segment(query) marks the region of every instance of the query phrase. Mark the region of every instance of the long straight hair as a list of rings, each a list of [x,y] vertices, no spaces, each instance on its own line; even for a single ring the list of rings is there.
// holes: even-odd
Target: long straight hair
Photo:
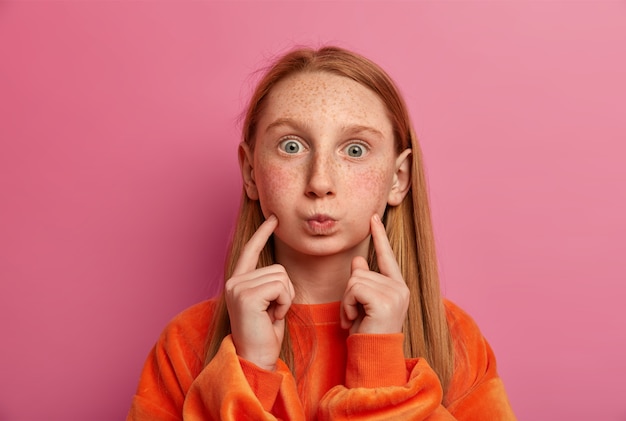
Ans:
[[[440,289],[434,238],[421,150],[411,125],[406,105],[393,81],[377,64],[355,53],[336,47],[324,47],[319,49],[302,48],[294,50],[281,57],[268,68],[258,84],[249,102],[242,130],[243,139],[253,151],[258,121],[265,108],[267,97],[272,88],[280,81],[294,74],[304,72],[326,72],[352,79],[376,93],[385,105],[392,124],[395,144],[398,154],[408,148],[412,148],[411,181],[410,190],[402,203],[394,207],[388,206],[382,218],[394,253],[405,281],[410,291],[410,302],[403,328],[405,357],[426,358],[439,377],[445,395],[452,375],[454,364],[453,348]],[[244,246],[264,220],[259,202],[248,198],[243,190],[237,223],[225,264],[225,280],[230,278]],[[223,292],[217,301],[207,340],[205,364],[209,363],[216,354],[223,339],[232,331]],[[289,336],[289,329],[286,329],[280,356],[295,374],[292,342]],[[275,263],[271,238],[259,257],[258,268]],[[372,270],[378,270],[373,248],[370,244],[369,265]]]

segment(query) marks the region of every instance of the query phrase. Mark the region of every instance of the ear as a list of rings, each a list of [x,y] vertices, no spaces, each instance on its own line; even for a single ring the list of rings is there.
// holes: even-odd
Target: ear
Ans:
[[[253,158],[253,153],[248,144],[242,141],[239,145],[238,154],[240,168],[242,175],[243,185],[249,199],[254,200],[259,200],[258,191],[254,177]]]
[[[396,158],[395,165],[395,173],[393,177],[393,184],[388,196],[388,205],[393,206],[397,206],[401,203],[411,187],[411,175],[412,151],[410,148],[405,150]]]

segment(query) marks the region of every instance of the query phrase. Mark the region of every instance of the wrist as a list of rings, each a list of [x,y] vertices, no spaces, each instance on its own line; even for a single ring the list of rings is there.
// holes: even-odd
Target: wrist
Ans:
[[[275,372],[277,368],[277,364],[278,358],[274,356],[262,355],[257,354],[259,353],[253,353],[237,352],[240,359],[245,361],[253,365],[262,370],[270,372]]]

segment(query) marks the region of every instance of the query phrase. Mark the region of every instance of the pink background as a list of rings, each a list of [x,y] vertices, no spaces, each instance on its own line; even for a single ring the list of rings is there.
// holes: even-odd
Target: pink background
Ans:
[[[111,420],[124,418],[145,357],[166,322],[184,308],[213,294],[219,282],[225,244],[232,226],[240,188],[236,158],[238,120],[257,70],[272,54],[299,43],[335,43],[359,51],[381,64],[397,81],[407,98],[426,155],[445,293],[473,315],[493,345],[514,408],[520,420],[626,420],[626,310],[626,264],[626,2],[402,2],[279,3],[3,1],[0,10],[0,420]]]

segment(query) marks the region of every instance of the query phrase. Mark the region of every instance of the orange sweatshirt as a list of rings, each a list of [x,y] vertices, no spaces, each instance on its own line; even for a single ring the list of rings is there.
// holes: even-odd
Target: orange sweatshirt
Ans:
[[[448,320],[456,351],[455,372],[448,391],[446,408],[442,404],[442,390],[437,376],[424,359],[404,359],[402,334],[348,334],[339,324],[339,303],[311,305],[292,305],[289,325],[298,375],[299,383],[280,359],[275,372],[266,371],[238,357],[230,335],[225,338],[216,356],[207,366],[203,368],[204,346],[214,301],[205,301],[186,310],[174,318],[165,329],[146,362],[126,421],[152,420],[348,420],[515,420],[501,380],[497,374],[494,354],[473,320],[457,306],[446,300]]]

